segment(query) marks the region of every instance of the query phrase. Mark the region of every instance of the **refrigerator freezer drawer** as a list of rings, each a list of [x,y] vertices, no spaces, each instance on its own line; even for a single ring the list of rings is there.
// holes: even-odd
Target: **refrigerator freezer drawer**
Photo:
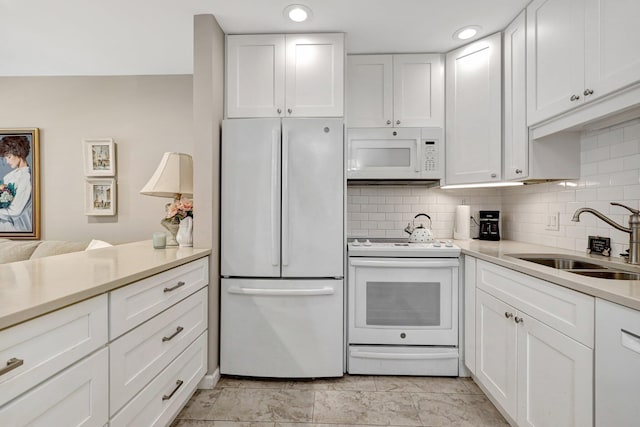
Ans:
[[[343,376],[343,280],[298,280],[222,279],[221,300],[221,340],[220,369],[222,374],[262,377],[287,378],[336,377]]]

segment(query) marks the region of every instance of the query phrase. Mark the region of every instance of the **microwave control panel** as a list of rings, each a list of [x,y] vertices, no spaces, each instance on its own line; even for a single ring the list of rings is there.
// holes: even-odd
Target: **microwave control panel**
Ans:
[[[423,170],[426,172],[437,172],[439,169],[439,151],[437,141],[433,140],[423,140]]]

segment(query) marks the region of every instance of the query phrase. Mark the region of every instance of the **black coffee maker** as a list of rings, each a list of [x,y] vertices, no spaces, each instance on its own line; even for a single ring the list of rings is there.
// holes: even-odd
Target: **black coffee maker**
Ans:
[[[478,212],[480,217],[479,228],[479,239],[483,240],[500,241],[499,224],[499,211],[482,211],[482,210]]]

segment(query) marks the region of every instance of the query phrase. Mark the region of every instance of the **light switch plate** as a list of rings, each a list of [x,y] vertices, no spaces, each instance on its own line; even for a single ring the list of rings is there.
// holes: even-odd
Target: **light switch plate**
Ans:
[[[559,231],[559,219],[560,213],[558,212],[555,212],[547,214],[545,229],[551,231]]]

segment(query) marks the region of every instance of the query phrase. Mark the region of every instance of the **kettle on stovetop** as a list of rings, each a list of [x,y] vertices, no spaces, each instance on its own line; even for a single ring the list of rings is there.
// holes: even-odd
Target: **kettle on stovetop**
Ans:
[[[409,242],[430,242],[434,241],[433,236],[431,229],[431,220],[430,216],[424,213],[418,213],[414,218],[412,223],[408,223],[407,227],[403,230],[410,235]],[[424,216],[429,219],[429,226],[427,229],[421,222],[417,227],[414,220],[421,216]]]

